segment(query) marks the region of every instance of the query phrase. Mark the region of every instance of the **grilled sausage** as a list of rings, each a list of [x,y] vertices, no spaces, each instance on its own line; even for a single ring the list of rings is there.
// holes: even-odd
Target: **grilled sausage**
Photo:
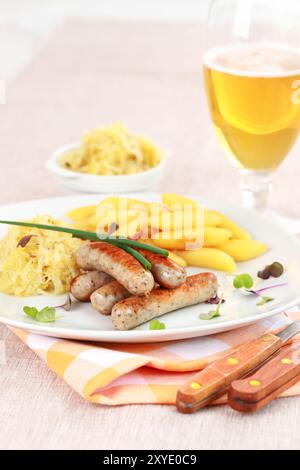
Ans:
[[[91,272],[84,273],[79,275],[72,280],[70,289],[73,296],[78,300],[82,302],[88,302],[92,293],[99,288],[112,281],[112,277],[103,272],[97,271],[89,271]]]
[[[113,281],[96,290],[91,296],[91,303],[93,308],[99,312],[104,315],[110,315],[113,307],[116,303],[124,299],[128,298],[131,294],[117,281]]]
[[[92,304],[93,308],[99,312],[104,315],[110,315],[113,307],[118,302],[131,296],[131,294],[120,284],[116,280],[111,282],[93,292],[90,299]],[[159,287],[156,283],[153,289]]]
[[[187,306],[195,305],[208,300],[216,294],[218,285],[216,276],[211,273],[195,274],[187,278],[186,282],[179,287],[171,290],[160,288],[153,290],[148,296],[140,297],[132,297],[121,301],[114,306],[112,310],[112,322],[116,329],[121,330],[129,330],[139,325],[164,314]]]
[[[175,288],[179,286],[185,282],[187,275],[186,270],[178,265],[172,260],[169,258],[146,250],[142,250],[138,249],[139,252],[151,263],[152,267],[151,271],[153,275],[155,281],[163,287],[168,288]]]
[[[96,269],[104,272],[110,275],[129,291],[132,295],[141,295],[148,294],[154,288],[154,280],[151,272],[146,270],[135,258],[125,251],[111,244],[104,242],[93,242],[81,246],[77,251],[76,256],[77,264],[82,268],[88,270]]]

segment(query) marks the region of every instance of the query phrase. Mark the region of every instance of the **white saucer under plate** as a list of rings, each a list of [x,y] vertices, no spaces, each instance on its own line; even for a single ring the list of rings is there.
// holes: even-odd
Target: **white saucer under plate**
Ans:
[[[220,285],[219,292],[223,292],[226,302],[222,305],[221,316],[209,321],[200,319],[199,314],[208,312],[212,306],[204,304],[179,310],[165,315],[161,318],[166,326],[166,330],[150,331],[149,322],[131,331],[118,331],[113,328],[109,317],[104,317],[93,310],[89,304],[76,304],[72,311],[63,313],[63,317],[50,324],[37,323],[23,314],[23,305],[41,307],[61,304],[66,297],[42,296],[21,298],[0,294],[0,323],[48,336],[88,341],[142,343],[177,340],[213,334],[241,327],[286,310],[300,303],[300,245],[296,239],[275,222],[244,208],[222,202],[200,199],[202,203],[209,208],[221,211],[247,229],[255,238],[268,244],[270,248],[266,254],[252,261],[238,264],[238,273],[249,273],[255,276],[258,270],[275,261],[279,261],[286,267],[285,274],[278,280],[264,281],[264,285],[287,282],[287,284],[268,293],[276,299],[262,307],[257,306],[257,299],[253,296],[245,296],[231,287],[230,280],[224,273],[216,272]],[[29,218],[42,213],[52,214],[57,217],[63,217],[66,212],[76,207],[97,203],[103,198],[97,195],[89,196],[80,195],[31,201],[0,207],[0,218],[13,220]],[[141,194],[135,193],[132,197],[147,201],[160,201],[160,194]],[[188,268],[189,274],[204,271],[204,269]],[[6,227],[0,225],[0,237],[5,233]]]

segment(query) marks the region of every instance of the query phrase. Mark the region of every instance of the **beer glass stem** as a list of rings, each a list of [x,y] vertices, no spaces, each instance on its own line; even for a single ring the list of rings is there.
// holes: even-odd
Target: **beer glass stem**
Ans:
[[[250,208],[255,210],[259,212],[264,212],[267,208],[269,195],[273,187],[271,172],[260,172],[248,170],[244,170],[240,170],[241,179],[240,180],[240,187],[242,194],[242,203],[244,207]]]

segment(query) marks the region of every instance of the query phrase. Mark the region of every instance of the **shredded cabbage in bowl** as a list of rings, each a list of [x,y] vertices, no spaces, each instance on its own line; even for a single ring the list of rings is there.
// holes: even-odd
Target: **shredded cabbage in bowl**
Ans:
[[[81,146],[73,150],[67,152],[60,158],[60,164],[67,169],[77,172],[100,175],[115,175],[139,173],[150,169],[159,164],[163,153],[148,140],[142,137],[131,135],[122,124],[115,123],[109,126],[97,128],[85,133],[83,139]]]
[[[6,234],[0,241],[0,291],[4,293],[19,296],[26,296],[43,294],[46,295],[52,294],[57,295],[69,292],[71,280],[80,272],[75,263],[75,253],[77,249],[84,241],[72,237],[70,234],[24,227],[16,227],[12,226],[8,230]],[[66,224],[54,219],[49,215],[35,217],[31,222],[35,223],[66,226]],[[19,242],[26,237],[30,238],[24,247],[18,246]]]

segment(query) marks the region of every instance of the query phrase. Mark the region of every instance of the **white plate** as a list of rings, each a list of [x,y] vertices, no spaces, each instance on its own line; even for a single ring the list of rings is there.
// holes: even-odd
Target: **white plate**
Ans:
[[[264,281],[264,285],[287,282],[286,286],[270,291],[269,295],[277,299],[261,308],[256,306],[257,298],[245,296],[231,287],[230,280],[224,273],[216,272],[220,285],[219,293],[223,292],[226,301],[221,310],[221,317],[208,321],[199,319],[199,314],[210,311],[212,306],[205,304],[184,309],[162,316],[167,329],[150,332],[148,323],[130,331],[115,331],[109,317],[105,317],[94,311],[89,304],[77,304],[73,311],[63,313],[63,317],[52,324],[35,323],[22,312],[24,305],[40,307],[61,304],[65,297],[44,296],[21,298],[0,294],[0,322],[12,326],[49,336],[82,340],[113,342],[153,342],[174,340],[202,336],[237,328],[257,321],[283,311],[300,303],[300,246],[295,238],[274,222],[252,211],[224,203],[201,200],[207,207],[220,210],[243,226],[256,238],[268,244],[271,248],[266,254],[253,261],[238,264],[238,273],[251,273],[254,277],[259,269],[275,261],[279,261],[285,265],[286,273],[278,280]],[[72,208],[98,202],[100,196],[74,196],[32,201],[0,207],[0,219],[20,219],[29,218],[42,213],[49,213],[59,217]],[[159,195],[147,194],[133,195],[145,201],[160,201]],[[190,268],[189,273],[201,272],[205,270]],[[7,227],[0,227],[0,237],[5,231]]]

